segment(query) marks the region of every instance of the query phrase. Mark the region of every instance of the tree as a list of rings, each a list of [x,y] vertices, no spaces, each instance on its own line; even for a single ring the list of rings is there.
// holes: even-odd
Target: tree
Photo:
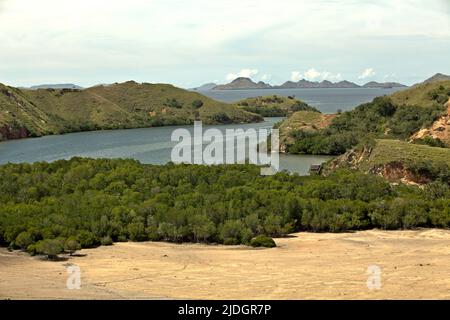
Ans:
[[[101,245],[106,246],[112,245],[113,243],[113,242],[110,236],[106,236],[102,238],[101,241]]]
[[[273,215],[269,215],[264,221],[264,229],[267,234],[273,236],[278,236],[282,235],[282,231],[281,218],[278,216]]]
[[[158,229],[158,233],[161,238],[166,241],[173,240],[174,240],[174,235],[176,232],[176,228],[173,224],[165,222],[163,222],[159,224]]]
[[[33,239],[33,238],[29,232],[23,231],[25,232],[21,232],[16,238],[15,242],[16,246],[17,246],[24,250],[25,249],[34,242]]]
[[[243,229],[242,222],[239,220],[229,220],[224,223],[224,224],[221,231],[221,237],[223,240],[224,244],[233,245],[241,243],[242,239]]]
[[[141,222],[133,222],[128,225],[128,227],[129,239],[133,241],[143,241],[147,239],[147,235],[145,231],[145,227],[143,223]]]
[[[85,230],[81,230],[78,234],[77,239],[78,237],[79,243],[80,243],[82,248],[92,248],[96,246],[100,243],[98,239],[92,232]]]
[[[71,237],[67,239],[64,245],[64,250],[70,253],[69,254],[71,257],[77,250],[81,250],[81,246],[80,244],[75,237]]]
[[[202,215],[196,215],[191,219],[190,224],[194,237],[195,240],[197,241],[201,240],[205,242],[215,233],[215,227],[212,221],[209,220],[206,216]]]
[[[36,252],[40,254],[47,255],[47,256],[49,260],[56,260],[58,255],[59,254],[63,252],[63,248],[62,241],[59,239],[47,239],[39,241],[36,245]]]
[[[245,223],[247,227],[251,229],[253,233],[260,233],[262,228],[261,227],[259,218],[257,214],[251,214],[246,217],[245,218]]]

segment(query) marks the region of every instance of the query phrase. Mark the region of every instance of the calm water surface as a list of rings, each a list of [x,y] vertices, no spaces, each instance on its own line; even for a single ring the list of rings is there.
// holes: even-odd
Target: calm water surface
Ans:
[[[169,161],[172,148],[177,142],[171,142],[171,134],[175,128],[185,128],[192,132],[194,126],[182,126],[180,127],[167,127],[121,130],[86,132],[8,141],[0,143],[0,164],[45,161],[51,162],[60,159],[69,159],[75,156],[95,158],[132,158],[147,164],[164,164]],[[391,93],[399,89],[268,89],[264,90],[249,90],[207,91],[202,93],[215,99],[230,102],[236,101],[248,97],[277,94],[285,96],[294,95],[326,113],[335,112],[339,109],[349,110],[362,103],[370,101],[375,97]],[[280,155],[280,168],[301,174],[307,174],[311,164],[321,163],[331,158],[326,156],[288,155]],[[256,124],[204,126],[204,130],[211,128],[218,128],[223,132],[227,129],[270,128],[283,118],[266,118],[264,122]]]
[[[187,128],[192,134],[194,126],[177,126],[175,127],[166,127],[120,130],[101,131],[74,133],[69,134],[17,140],[12,140],[0,143],[0,164],[45,161],[49,162],[61,159],[69,159],[75,156],[94,158],[132,158],[147,164],[164,164],[170,161],[172,147],[178,143],[171,141],[171,134],[175,128]],[[324,156],[280,155],[280,168],[301,174],[307,174],[311,164],[321,163],[331,158]],[[265,122],[254,124],[207,126],[203,126],[204,131],[210,128],[219,128],[223,133],[227,129],[270,128],[283,118],[266,118]]]
[[[378,88],[323,88],[325,89],[316,88],[314,89],[267,89],[245,90],[217,90],[201,91],[200,93],[220,101],[229,102],[235,102],[242,99],[251,97],[272,95],[289,96],[294,96],[315,107],[324,113],[335,113],[339,109],[346,111],[351,110],[355,107],[363,103],[370,102],[376,97],[390,94],[403,89],[403,88],[382,89]]]

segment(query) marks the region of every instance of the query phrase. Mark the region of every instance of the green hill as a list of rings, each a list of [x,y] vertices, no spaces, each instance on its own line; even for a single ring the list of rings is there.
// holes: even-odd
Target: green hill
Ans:
[[[310,106],[304,102],[295,98],[291,96],[287,97],[274,95],[272,96],[266,96],[251,98],[244,99],[237,102],[236,105],[242,109],[246,111],[254,113],[259,114],[264,117],[282,117],[287,116],[295,112],[300,111],[305,111],[320,112],[315,108]]]
[[[394,104],[401,105],[409,105],[407,106],[415,105],[425,107],[432,107],[438,108],[447,102],[450,95],[450,80],[444,80],[442,81],[437,81],[420,84],[414,86],[406,90],[402,90],[395,93],[390,96]]]
[[[314,134],[327,127],[336,116],[335,114],[323,114],[319,112],[311,111],[297,111],[291,115],[286,119],[277,125],[280,133],[280,149],[282,152],[286,152],[287,146],[292,146],[301,137],[296,134]],[[290,152],[296,151],[291,148]]]
[[[288,133],[292,142],[286,146],[286,151],[292,153],[319,154],[339,155],[359,144],[375,138],[380,139],[396,139],[409,141],[413,135],[423,128],[429,128],[439,119],[447,114],[446,104],[450,96],[450,80],[424,84],[386,96],[375,98],[372,102],[361,105],[351,111],[345,112],[336,117],[324,128],[313,132],[305,130],[301,127],[293,127]],[[442,145],[441,141],[436,141],[431,137],[420,142],[432,145]],[[290,121],[288,117],[286,122]]]
[[[82,90],[76,89],[51,89],[31,90],[19,89],[0,84],[0,140],[89,130],[147,127],[158,126],[192,124],[194,120],[200,120],[207,124],[262,122],[262,117],[242,110],[233,105],[216,101],[195,92],[188,91],[166,84],[139,84],[130,80],[129,82],[104,86],[98,86]]]

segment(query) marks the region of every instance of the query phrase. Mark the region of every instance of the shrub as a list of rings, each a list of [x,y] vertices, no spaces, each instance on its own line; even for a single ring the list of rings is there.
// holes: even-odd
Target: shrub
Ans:
[[[444,142],[438,138],[434,138],[430,136],[426,136],[423,138],[414,140],[414,143],[418,144],[422,144],[427,145],[434,147],[438,147],[445,148],[446,146]]]
[[[164,101],[164,106],[168,106],[166,107],[181,109],[183,106],[184,105],[177,100],[178,99],[173,98],[171,99],[166,99],[165,103]]]
[[[251,246],[256,247],[267,247],[269,248],[276,247],[276,244],[274,240],[270,237],[264,236],[265,235],[260,235],[251,239],[250,244]]]
[[[201,108],[204,104],[202,100],[195,100],[192,102],[192,106],[196,109],[197,109]]]
[[[34,256],[35,255],[37,254],[37,250],[36,245],[34,242],[33,244],[29,245],[26,250],[29,254]]]
[[[118,242],[126,242],[129,240],[125,237],[127,236],[122,235],[119,235],[117,239]]]
[[[105,237],[104,237],[99,241],[101,241],[101,245],[106,246],[112,245],[113,243],[112,239],[110,238],[112,237],[107,236]]]
[[[133,241],[143,241],[147,240],[147,235],[145,232],[145,227],[143,223],[141,222],[134,222],[128,225],[128,227],[129,239]]]
[[[83,230],[81,231],[80,231],[77,238],[82,248],[92,248],[97,246],[101,243],[100,242],[96,236],[91,232],[89,231]]]
[[[55,260],[57,257],[57,255],[63,252],[63,244],[61,240],[59,239],[47,239],[39,241],[36,245],[36,252],[40,254],[47,255],[47,256],[49,260]]]
[[[231,122],[231,120],[226,113],[222,112],[220,112],[211,116],[211,120],[216,123],[219,123],[226,124]]]
[[[222,228],[221,236],[224,242],[224,244],[228,245],[239,244],[243,242],[242,240],[244,231],[243,223],[239,220],[229,220],[224,223],[224,224]]]
[[[22,249],[25,249],[34,242],[32,237],[31,234],[25,231],[26,232],[22,232],[16,237],[15,244],[16,246]]]
[[[80,244],[75,237],[71,237],[67,239],[64,245],[64,249],[67,253],[68,251],[70,255],[73,255],[76,251],[81,249],[81,245]]]

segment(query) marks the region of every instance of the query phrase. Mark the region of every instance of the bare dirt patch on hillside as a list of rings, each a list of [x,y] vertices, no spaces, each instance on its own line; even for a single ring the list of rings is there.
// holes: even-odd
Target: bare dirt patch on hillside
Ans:
[[[5,249],[0,249],[0,298],[27,299],[245,299],[450,299],[450,230],[425,229],[413,231],[381,231],[377,230],[340,234],[320,233],[298,233],[289,238],[277,239],[278,247],[273,249],[255,249],[243,246],[223,246],[215,245],[152,243],[119,243],[112,246],[80,251],[85,256],[73,257],[67,261],[51,262],[19,252],[9,252]],[[70,290],[66,288],[67,273],[66,264],[77,264],[81,270],[81,290]],[[381,267],[381,290],[369,290],[366,284],[368,276],[366,272],[370,264]]]

